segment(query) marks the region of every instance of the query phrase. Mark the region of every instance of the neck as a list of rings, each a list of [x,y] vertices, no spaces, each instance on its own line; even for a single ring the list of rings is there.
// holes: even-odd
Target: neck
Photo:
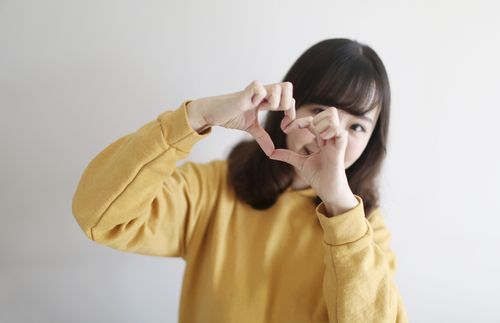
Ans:
[[[310,186],[300,175],[296,173],[293,181],[291,186],[292,190],[300,190],[305,189],[310,187]]]

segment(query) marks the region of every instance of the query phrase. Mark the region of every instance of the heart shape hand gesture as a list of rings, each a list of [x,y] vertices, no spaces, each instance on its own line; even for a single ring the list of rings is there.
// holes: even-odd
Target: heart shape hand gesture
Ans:
[[[188,116],[194,128],[198,125],[221,126],[226,128],[243,130],[253,136],[266,155],[273,159],[285,162],[293,166],[300,175],[315,191],[325,203],[327,210],[333,212],[340,209],[354,207],[357,203],[348,185],[344,164],[344,159],[348,138],[347,131],[340,129],[339,115],[336,108],[331,107],[313,117],[300,118],[296,119],[295,101],[291,82],[278,83],[265,86],[254,80],[243,91],[224,95],[204,98],[191,102],[188,108]],[[259,125],[258,112],[263,110],[276,111],[284,111],[285,115],[281,123],[281,128],[286,134],[300,129],[306,128],[315,135],[319,150],[309,155],[302,155],[287,149],[276,149],[268,133]]]
[[[300,118],[294,120],[286,126],[282,122],[282,128],[284,132],[288,134],[299,129],[307,128],[316,138],[316,142],[319,149],[313,153],[308,155],[302,155],[287,149],[276,149],[269,158],[286,162],[293,166],[298,174],[308,183],[326,204],[336,205],[339,204],[352,204],[354,197],[349,187],[344,164],[345,153],[348,141],[348,132],[340,128],[339,114],[336,108],[331,107],[316,115]]]

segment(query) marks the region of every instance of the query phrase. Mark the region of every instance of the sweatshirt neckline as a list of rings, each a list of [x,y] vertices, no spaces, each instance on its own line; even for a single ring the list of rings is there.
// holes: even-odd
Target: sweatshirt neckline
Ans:
[[[313,188],[311,187],[306,188],[302,189],[293,190],[291,186],[289,186],[286,190],[285,192],[293,194],[297,194],[308,197],[316,197],[317,195]]]

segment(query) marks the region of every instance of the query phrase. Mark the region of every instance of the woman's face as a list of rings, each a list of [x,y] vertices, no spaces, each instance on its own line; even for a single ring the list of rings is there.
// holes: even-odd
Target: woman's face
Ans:
[[[368,112],[362,116],[356,116],[339,109],[337,110],[339,115],[340,127],[346,129],[349,133],[344,162],[346,169],[352,165],[361,155],[367,144],[375,127],[380,108],[375,108]],[[309,155],[319,150],[315,137],[306,127],[292,132],[287,135],[287,143],[288,149],[304,155]],[[299,107],[296,112],[296,118],[301,118],[309,116],[313,116],[328,108],[328,106],[316,104],[307,104]]]

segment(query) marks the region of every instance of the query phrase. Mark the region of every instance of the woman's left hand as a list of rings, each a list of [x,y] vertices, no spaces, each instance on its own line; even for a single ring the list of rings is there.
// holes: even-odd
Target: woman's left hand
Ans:
[[[312,117],[298,118],[288,124],[283,130],[286,134],[298,129],[307,128],[316,136],[317,143],[320,150],[310,155],[302,155],[287,149],[275,149],[270,158],[276,160],[284,161],[294,166],[297,172],[314,190],[322,200],[324,202],[328,216],[336,215],[344,212],[356,206],[359,202],[354,196],[348,184],[345,168],[344,160],[348,139],[348,132],[340,127],[339,115],[336,108],[331,107]],[[282,127],[287,123],[282,122]]]

